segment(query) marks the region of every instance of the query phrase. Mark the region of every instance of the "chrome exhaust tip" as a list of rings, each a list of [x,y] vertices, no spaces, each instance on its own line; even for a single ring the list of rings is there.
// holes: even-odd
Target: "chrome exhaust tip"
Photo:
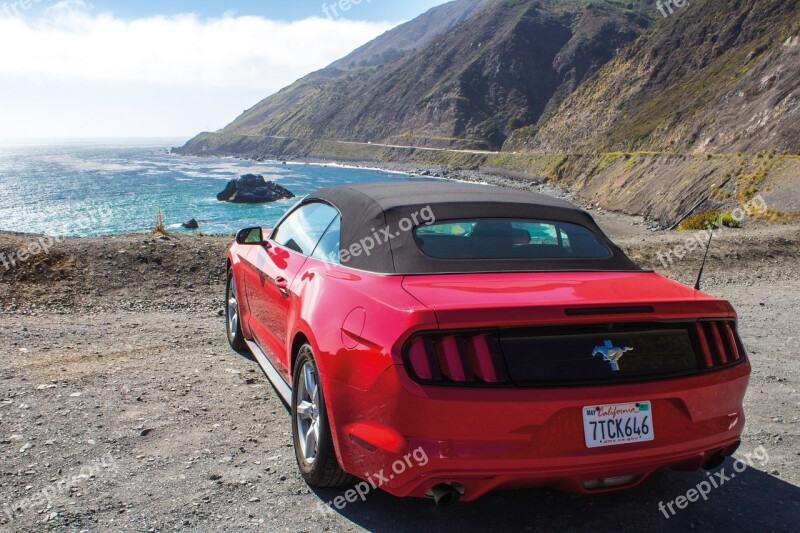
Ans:
[[[454,484],[447,484],[443,483],[435,486],[429,491],[429,494],[433,499],[437,507],[446,507],[454,504],[458,502],[464,492],[463,487],[458,487]]]

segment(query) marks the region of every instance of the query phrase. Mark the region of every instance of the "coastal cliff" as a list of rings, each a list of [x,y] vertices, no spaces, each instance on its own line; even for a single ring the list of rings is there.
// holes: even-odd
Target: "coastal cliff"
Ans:
[[[649,216],[668,226],[695,209],[731,209],[760,192],[777,212],[788,215],[800,214],[800,3],[796,0],[737,0],[729,2],[698,0],[663,16],[651,2],[511,0],[459,1],[439,7],[261,102],[219,132],[200,134],[175,152],[188,155],[234,156],[255,159],[310,159],[327,161],[419,164],[444,169],[488,170],[512,174],[519,179],[546,180],[575,192],[579,200],[605,208]],[[409,36],[401,48],[395,47],[402,35]]]

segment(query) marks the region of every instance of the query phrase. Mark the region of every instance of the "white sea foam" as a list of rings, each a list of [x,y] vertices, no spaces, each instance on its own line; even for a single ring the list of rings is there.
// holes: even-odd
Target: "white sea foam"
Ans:
[[[157,145],[127,145],[123,143],[76,143],[67,145],[63,143],[50,145],[23,145],[7,146],[0,150],[0,182],[4,191],[0,198],[0,230],[59,235],[87,236],[147,231],[153,226],[156,209],[160,207],[171,230],[181,232],[180,222],[188,218],[210,221],[200,225],[205,233],[230,234],[248,224],[273,225],[296,200],[290,200],[257,206],[228,204],[217,201],[216,197],[228,180],[244,174],[259,174],[272,181],[279,181],[300,198],[323,186],[347,183],[386,180],[389,173],[404,178],[404,173],[365,169],[345,165],[256,162],[236,159],[186,158],[164,153]]]

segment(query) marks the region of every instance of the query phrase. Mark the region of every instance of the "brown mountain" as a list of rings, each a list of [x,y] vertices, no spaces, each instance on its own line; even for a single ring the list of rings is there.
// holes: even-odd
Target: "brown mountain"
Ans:
[[[176,152],[187,154],[234,155],[259,159],[301,157],[356,161],[385,161],[465,168],[548,181],[573,192],[577,201],[646,216],[669,225],[705,208],[733,209],[761,195],[770,206],[769,219],[799,216],[800,202],[800,0],[694,0],[663,18],[652,0],[461,0],[440,7],[378,38],[347,57],[264,100],[221,131],[201,134]],[[499,153],[459,152],[453,149],[503,150]]]
[[[499,149],[513,130],[536,122],[555,111],[560,103],[646,28],[656,14],[645,0],[630,1],[460,0],[439,7],[381,37],[325,69],[308,76],[258,104],[215,135],[204,134],[187,145],[182,152],[239,153],[243,136],[339,140],[437,146]]]
[[[692,153],[752,152],[765,149],[796,153],[800,150],[800,12],[798,0],[695,0],[654,27],[606,65],[597,75],[573,92],[553,115],[535,127],[516,132],[506,148],[551,152],[576,151],[654,151]]]

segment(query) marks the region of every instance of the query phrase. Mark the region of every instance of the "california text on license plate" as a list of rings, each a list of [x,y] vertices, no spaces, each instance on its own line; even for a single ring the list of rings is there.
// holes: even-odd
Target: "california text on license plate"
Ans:
[[[637,402],[639,403],[584,407],[583,414],[585,440],[587,448],[593,448],[650,441],[654,441],[651,402]]]

